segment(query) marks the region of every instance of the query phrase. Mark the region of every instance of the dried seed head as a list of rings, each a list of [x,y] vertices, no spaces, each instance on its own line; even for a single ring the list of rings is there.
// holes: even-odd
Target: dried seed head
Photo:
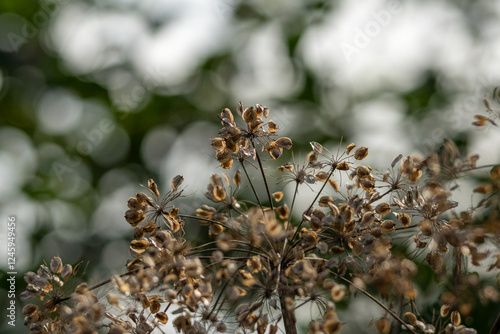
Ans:
[[[357,148],[354,154],[354,158],[358,160],[363,160],[367,156],[369,152],[368,153],[368,148],[364,147]]]

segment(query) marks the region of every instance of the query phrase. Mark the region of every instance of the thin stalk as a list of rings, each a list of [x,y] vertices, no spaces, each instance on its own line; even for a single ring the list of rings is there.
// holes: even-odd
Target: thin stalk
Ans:
[[[299,182],[296,182],[294,193],[293,197],[289,214],[288,218],[285,224],[285,233],[287,233],[288,235],[288,230],[289,226],[291,223],[292,216],[295,203],[296,197],[298,190]],[[282,255],[285,252],[288,241],[288,237],[286,237],[284,243],[282,251]]]
[[[312,208],[316,202],[322,192],[326,186],[333,173],[336,169],[337,168],[332,167],[330,172],[322,187],[321,187],[316,196],[306,211],[307,212],[309,212]],[[294,240],[304,221],[304,220],[303,216],[300,222],[291,239],[292,240]],[[286,252],[287,253],[291,250],[290,246]]]
[[[263,206],[258,196],[253,184],[250,178],[246,168],[244,164],[244,161],[241,161],[241,165],[248,181],[250,185],[256,199],[259,205],[259,206],[263,211]]]
[[[265,185],[268,198],[271,210],[274,210],[274,208],[271,194],[269,188],[268,184],[260,156],[257,151],[255,145],[253,138],[251,138],[250,141],[252,145],[252,146],[256,151],[256,158],[258,162],[260,171],[263,178],[264,184]]]
[[[376,303],[388,313],[395,319],[408,329],[411,333],[418,334],[415,330],[414,330],[407,324],[395,313],[384,305],[384,304],[379,301],[373,296],[365,290],[355,284],[347,279],[343,277],[337,277],[340,279],[356,288],[357,290],[361,292]]]

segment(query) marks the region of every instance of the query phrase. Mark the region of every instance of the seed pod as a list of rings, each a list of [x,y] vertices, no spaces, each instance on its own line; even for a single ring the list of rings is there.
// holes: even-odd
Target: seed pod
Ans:
[[[149,179],[148,182],[148,187],[155,196],[159,197],[160,195],[158,188],[156,184],[153,179]]]
[[[381,225],[382,231],[382,233],[387,234],[395,230],[395,223],[391,220],[384,220]]]
[[[390,205],[388,203],[384,202],[379,204],[375,207],[375,211],[382,216],[389,214],[391,211]]]
[[[52,259],[50,264],[50,268],[53,273],[60,273],[62,270],[63,265],[60,257],[57,256]]]
[[[268,131],[273,134],[277,132],[278,130],[278,126],[274,121],[270,120],[268,122]]]
[[[150,302],[150,309],[151,313],[155,313],[159,312],[161,305],[159,300],[155,299]]]
[[[237,187],[241,184],[242,178],[241,170],[238,169],[235,173],[233,177],[233,182]]]
[[[250,124],[254,123],[257,119],[257,113],[253,106],[247,108],[243,111],[242,116],[243,120],[248,124]]]
[[[366,179],[361,179],[360,178],[359,183],[362,189],[366,191],[370,191],[374,189],[375,185],[375,181]]]
[[[334,189],[337,192],[339,192],[339,187],[338,183],[334,180],[333,179],[329,179],[328,182]]]
[[[404,316],[409,323],[413,326],[415,326],[417,322],[417,318],[416,317],[413,313],[410,312],[406,312],[404,315]]]
[[[338,163],[336,168],[337,170],[348,171],[350,167],[349,163],[348,163],[344,161]]]
[[[26,316],[30,316],[36,313],[39,309],[39,308],[37,305],[33,304],[27,304],[23,307],[22,312],[22,314]]]
[[[388,334],[390,333],[391,325],[390,320],[385,317],[381,318],[376,322],[376,327],[378,332],[382,334]]]
[[[313,141],[314,142],[310,142],[310,144],[314,152],[314,153],[319,154],[321,154],[323,150],[323,149],[322,145],[318,143]]]
[[[411,217],[409,214],[405,213],[401,213],[397,214],[397,217],[402,226],[406,228],[407,227],[411,224]]]
[[[293,144],[291,139],[287,137],[282,137],[278,139],[277,139],[275,143],[277,147],[279,147],[287,150],[291,149]]]
[[[350,143],[346,148],[346,153],[349,154],[352,150],[352,148],[353,150],[355,146],[356,148],[356,144],[352,143]]]
[[[441,308],[440,309],[440,316],[444,318],[445,317],[447,317],[450,311],[451,307],[449,304],[443,304]]]
[[[360,225],[363,227],[367,227],[375,221],[375,213],[371,211],[365,213],[364,214],[360,222]]]
[[[368,148],[364,147],[361,147],[357,149],[354,154],[354,158],[358,160],[363,160],[368,154]]]
[[[322,171],[316,174],[316,179],[320,182],[326,182],[326,181],[328,178],[329,173]]]
[[[368,167],[364,166],[358,166],[356,169],[356,175],[357,177],[362,179],[366,178],[370,176],[370,170]]]
[[[287,205],[286,204],[277,208],[277,212],[280,219],[287,219],[289,214],[289,209]]]
[[[166,313],[164,312],[159,312],[155,314],[156,319],[163,324],[166,324],[168,321],[168,317]]]
[[[234,122],[234,118],[232,113],[229,108],[224,108],[221,113],[221,118],[226,119],[228,120],[226,121],[232,122],[230,123]],[[224,126],[224,123],[223,124]]]
[[[461,322],[461,317],[459,312],[457,311],[453,311],[452,313],[451,311],[450,319],[451,323],[455,326],[459,326]]]
[[[281,201],[284,195],[282,191],[279,191],[272,194],[272,195],[274,199],[278,202]]]
[[[319,200],[319,206],[322,207],[328,207],[329,205],[329,203],[334,203],[334,201],[333,197],[329,196],[322,196]]]
[[[335,302],[339,302],[343,299],[345,295],[347,290],[345,286],[341,284],[336,284],[331,290],[331,296],[333,301]]]
[[[145,218],[144,214],[137,212],[139,211],[133,210],[127,210],[125,214],[125,218],[128,223],[133,227],[137,226],[140,223],[145,220]]]
[[[228,170],[230,170],[233,164],[233,159],[231,158],[222,162],[220,162],[220,166],[225,169]]]
[[[181,186],[184,180],[183,176],[181,175],[176,175],[172,180],[172,189],[175,191],[177,191],[178,187]]]
[[[62,268],[61,273],[61,277],[64,279],[66,279],[72,274],[73,270],[72,266],[69,264],[67,264]]]

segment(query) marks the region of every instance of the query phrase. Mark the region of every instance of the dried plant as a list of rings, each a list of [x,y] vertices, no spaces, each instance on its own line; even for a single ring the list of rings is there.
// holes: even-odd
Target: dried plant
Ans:
[[[227,173],[215,174],[210,178],[206,194],[208,201],[192,214],[181,213],[173,203],[182,193],[183,176],[174,177],[169,191],[162,197],[155,181],[149,180],[146,190],[129,199],[125,219],[133,227],[130,251],[133,257],[126,266],[127,272],[92,287],[82,283],[73,288],[63,289],[67,282],[76,279],[74,271],[57,257],[34,273],[24,275],[29,286],[22,299],[39,298],[41,303],[24,306],[25,324],[34,333],[150,333],[155,329],[162,333],[168,321],[180,333],[239,332],[275,333],[281,331],[291,334],[298,332],[296,314],[307,305],[314,305],[319,312],[308,324],[309,333],[339,333],[345,323],[337,316],[335,304],[354,298],[368,298],[380,307],[380,317],[372,322],[378,333],[477,333],[474,329],[466,327],[461,320],[469,316],[477,304],[499,303],[499,288],[480,278],[473,268],[481,265],[488,271],[498,271],[500,267],[499,243],[500,239],[500,166],[477,166],[478,155],[463,155],[452,141],[446,140],[439,151],[425,158],[398,155],[386,171],[378,171],[363,163],[369,154],[367,147],[350,144],[333,154],[316,141],[311,143],[312,149],[303,165],[286,163],[278,167],[283,182],[277,185],[269,183],[270,173],[263,165],[266,156],[276,160],[292,147],[292,139],[278,136],[280,126],[269,118],[269,109],[260,105],[244,108],[240,102],[236,111],[241,120],[237,121],[229,109],[224,109],[219,116],[222,126],[217,137],[211,140],[217,160]],[[419,269],[425,266],[432,269],[444,288],[437,304],[437,317],[422,313],[418,287],[415,282]],[[490,168],[489,178],[474,189],[484,198],[466,211],[457,212],[457,204],[452,197],[458,179],[485,168]],[[209,243],[191,246],[184,233],[184,224],[188,221],[208,226]],[[314,199],[304,212],[295,212],[299,189],[317,183]],[[256,182],[248,173],[249,166],[257,167],[262,179]],[[94,291],[110,284],[114,290],[99,298]],[[252,193],[253,201],[243,201],[240,197],[246,188]],[[292,184],[294,190],[290,197],[284,194],[285,184]],[[258,182],[263,184],[264,196],[259,195]],[[480,126],[487,125],[476,116]]]

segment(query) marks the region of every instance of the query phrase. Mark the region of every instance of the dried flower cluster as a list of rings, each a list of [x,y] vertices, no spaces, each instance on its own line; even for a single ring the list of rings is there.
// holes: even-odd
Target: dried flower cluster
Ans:
[[[49,268],[42,266],[37,273],[27,273],[25,278],[29,285],[22,298],[39,297],[41,305],[27,304],[23,310],[26,317],[25,323],[33,333],[69,332],[74,333],[149,333],[170,323],[180,333],[236,332],[276,333],[280,330],[290,334],[298,332],[297,311],[307,305],[315,305],[320,313],[307,324],[309,333],[339,333],[344,324],[336,312],[336,304],[364,296],[380,306],[381,316],[372,323],[378,333],[477,333],[474,329],[466,327],[462,320],[470,316],[476,304],[498,303],[500,299],[499,287],[481,279],[469,266],[486,266],[487,271],[498,271],[500,267],[499,243],[500,239],[500,165],[477,167],[478,155],[463,156],[453,142],[445,141],[440,151],[423,158],[417,156],[395,157],[387,171],[377,171],[362,162],[369,154],[368,148],[351,144],[335,155],[315,141],[304,165],[286,163],[277,168],[283,177],[280,187],[291,182],[295,189],[290,199],[281,189],[272,190],[263,161],[265,151],[275,160],[292,147],[290,138],[278,136],[279,126],[269,118],[269,108],[258,105],[244,109],[240,102],[236,111],[242,120],[241,126],[227,107],[219,116],[222,127],[212,144],[219,164],[231,174],[211,175],[205,197],[210,201],[191,214],[183,214],[172,202],[182,195],[182,176],[174,177],[170,192],[162,197],[154,180],[149,180],[146,193],[140,192],[129,199],[125,219],[133,228],[130,251],[133,258],[127,264],[125,273],[93,287],[80,284],[71,292],[60,289],[73,273],[70,265],[63,266],[59,257],[53,259]],[[490,167],[489,178],[476,188],[483,200],[466,211],[456,213],[457,203],[451,198],[459,178],[483,167]],[[420,312],[419,289],[415,281],[421,266],[429,267],[446,287],[439,299],[438,318]],[[182,231],[186,223],[206,225],[211,242],[191,247]],[[294,212],[299,188],[317,183],[313,201],[304,212]],[[258,166],[266,193],[262,198],[247,170],[248,166]],[[115,288],[100,300],[92,291],[108,283]],[[244,201],[239,197],[249,187],[254,202]]]

